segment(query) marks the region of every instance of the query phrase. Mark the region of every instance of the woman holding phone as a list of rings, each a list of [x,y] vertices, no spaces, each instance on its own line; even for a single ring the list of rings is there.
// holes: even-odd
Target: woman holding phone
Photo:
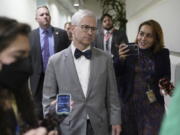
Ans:
[[[165,110],[164,103],[164,99],[160,92],[159,83],[159,79],[166,78],[170,79],[170,68],[169,49],[164,48],[164,44],[163,33],[160,24],[154,20],[149,20],[140,24],[136,38],[135,42],[139,49],[139,54],[135,55],[128,55],[129,50],[127,45],[123,44],[119,45],[119,58],[115,60],[114,67],[115,65],[115,70],[118,81],[117,79],[119,89],[120,99],[122,99],[122,135],[158,135],[159,130],[162,118]]]

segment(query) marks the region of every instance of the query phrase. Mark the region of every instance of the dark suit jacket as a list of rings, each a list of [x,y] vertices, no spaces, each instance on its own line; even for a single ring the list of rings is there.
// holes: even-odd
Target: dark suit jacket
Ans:
[[[31,53],[33,69],[33,73],[31,77],[30,78],[30,84],[33,95],[35,95],[37,91],[38,87],[42,88],[42,86],[38,86],[42,78],[43,79],[44,79],[43,66],[41,49],[40,40],[39,29],[36,29],[32,31],[29,36],[31,48]],[[69,39],[68,38],[67,32],[63,30],[58,28],[52,27],[52,31],[54,36],[54,51],[55,53],[60,51],[68,47],[70,43]],[[40,84],[40,85],[42,85],[42,83]]]
[[[115,56],[119,55],[118,54],[118,48],[115,46],[118,45],[124,42],[125,43],[129,42],[128,41],[127,35],[123,32],[115,29],[114,30],[112,34],[112,38],[111,49],[111,53]],[[98,30],[94,43],[93,41],[93,45],[97,48],[101,48],[100,49],[104,50],[104,44],[103,46],[104,42],[104,33],[103,29],[99,31]]]
[[[116,75],[118,79],[118,88],[120,95],[120,96],[124,103],[128,100],[133,92],[133,86],[135,71],[135,64],[137,57],[133,56],[128,56],[124,61],[122,60],[116,59],[114,62],[114,64]],[[164,77],[166,77],[170,79],[170,65],[169,50],[165,48],[158,52],[159,53],[154,54],[155,68],[155,74],[153,78],[154,80],[154,82],[152,86],[152,89],[154,92],[158,101],[162,104],[164,104],[164,98],[160,95],[160,91],[158,85],[159,80]]]

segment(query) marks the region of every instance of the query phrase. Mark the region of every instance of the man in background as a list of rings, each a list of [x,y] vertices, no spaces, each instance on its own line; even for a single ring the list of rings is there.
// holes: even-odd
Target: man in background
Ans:
[[[64,31],[65,29],[67,33],[70,41],[72,41],[72,37],[71,26],[71,22],[66,22],[64,25]]]
[[[36,105],[36,109],[40,120],[41,119],[43,118],[42,103],[42,89],[44,80],[44,76],[49,57],[57,52],[61,51],[69,46],[69,41],[67,33],[63,30],[58,28],[53,27],[51,24],[51,18],[48,7],[46,6],[42,6],[37,8],[36,15],[36,20],[40,27],[36,29],[31,32],[29,37],[30,41],[31,49],[31,54],[33,70],[33,74],[30,77],[30,85],[34,98]]]
[[[128,39],[126,33],[120,31],[114,28],[112,18],[112,16],[106,13],[107,14],[104,14],[101,18],[102,28],[97,32],[96,37],[94,42],[94,46],[103,50],[109,54],[113,57],[119,56],[118,55],[118,48],[117,46],[122,43],[127,43],[128,41]]]

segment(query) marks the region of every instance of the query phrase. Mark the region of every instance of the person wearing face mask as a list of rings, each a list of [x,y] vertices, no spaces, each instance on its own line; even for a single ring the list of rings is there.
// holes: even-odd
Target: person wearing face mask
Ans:
[[[7,65],[12,63],[16,61],[18,58],[22,58],[27,56],[29,52],[30,48],[29,46],[29,42],[27,36],[28,32],[30,31],[30,27],[25,24],[21,24],[19,23],[15,20],[4,17],[1,16],[0,19],[0,69],[2,69],[3,64]]]
[[[114,65],[116,74],[119,78],[118,79],[119,88],[119,93],[122,100],[122,135],[158,135],[159,130],[162,118],[165,110],[164,103],[164,99],[160,92],[159,80],[163,78],[167,78],[170,80],[171,73],[170,72],[170,65],[169,50],[164,47],[163,31],[159,23],[154,20],[148,20],[140,24],[136,38],[135,43],[138,47],[139,51],[136,55],[131,55],[127,45],[123,44],[119,45],[119,58],[115,61]]]
[[[29,57],[29,51],[30,49],[29,44],[28,35],[31,29],[29,25],[20,23],[13,19],[5,17],[0,17],[0,64],[1,68],[0,73],[0,135],[19,135],[26,132],[26,135],[46,135],[47,133],[46,129],[42,127],[37,128],[38,126],[38,120],[34,108],[34,104],[32,98],[31,92],[28,88],[28,79],[32,72],[32,65],[31,60]],[[55,131],[51,131],[48,135],[54,135]]]
[[[32,71],[30,59],[28,57],[19,60],[11,64],[7,65],[3,65],[3,68],[1,72],[0,70],[0,103],[1,108],[0,111],[0,117],[1,115],[0,122],[0,128],[3,128],[0,130],[0,134],[11,135],[17,134],[18,133],[23,132],[29,129],[34,128],[38,126],[37,119],[34,108],[34,105],[30,91],[28,88],[28,79]]]
[[[31,29],[29,25],[17,22],[16,20],[4,17],[0,17],[0,63],[1,67],[0,76],[0,134],[5,135],[14,135],[19,132],[21,125],[23,125],[25,129],[32,128],[38,125],[37,124],[35,113],[33,111],[33,104],[30,92],[28,89],[27,80],[32,71],[31,64],[30,60],[28,56],[30,49],[28,38],[28,35]]]
[[[103,50],[112,56],[113,58],[118,56],[118,48],[117,46],[122,43],[127,43],[128,41],[128,39],[126,33],[123,32],[114,28],[113,23],[112,17],[111,15],[106,13],[107,14],[103,14],[101,18],[102,28],[97,32],[95,40],[93,43],[93,45],[97,48],[99,48]]]
[[[64,31],[65,29],[68,35],[69,40],[72,41],[72,37],[71,26],[72,26],[71,22],[66,22],[64,25]]]

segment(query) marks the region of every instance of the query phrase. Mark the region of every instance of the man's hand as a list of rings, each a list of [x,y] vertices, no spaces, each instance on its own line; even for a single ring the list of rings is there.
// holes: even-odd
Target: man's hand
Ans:
[[[122,129],[121,125],[112,125],[112,135],[120,135],[120,133],[122,130]]]

